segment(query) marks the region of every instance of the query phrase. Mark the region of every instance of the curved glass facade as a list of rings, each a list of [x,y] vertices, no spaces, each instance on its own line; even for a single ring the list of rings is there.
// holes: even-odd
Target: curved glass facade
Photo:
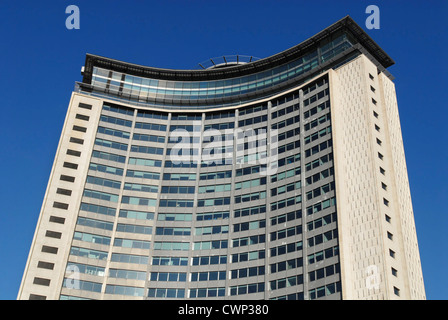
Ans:
[[[286,82],[299,77],[312,71],[322,64],[353,46],[347,34],[342,34],[324,45],[318,47],[289,63],[274,67],[268,70],[241,77],[219,80],[197,81],[173,81],[147,78],[114,71],[94,66],[91,84],[93,92],[104,93],[114,100],[134,101],[140,104],[153,105],[163,108],[172,105],[181,107],[193,103],[208,108],[225,105],[236,105],[246,102],[245,94],[257,94],[265,96],[269,91],[271,95],[276,92],[275,88]],[[224,99],[236,99],[239,101],[225,103]]]

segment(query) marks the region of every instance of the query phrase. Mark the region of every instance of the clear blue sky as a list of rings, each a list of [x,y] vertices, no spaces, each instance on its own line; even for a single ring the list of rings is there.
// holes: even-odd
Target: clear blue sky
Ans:
[[[448,136],[446,126],[448,115],[447,101],[448,57],[448,1],[323,1],[228,1],[196,1],[192,0],[172,1],[116,1],[26,1],[0,0],[0,74],[1,139],[0,228],[0,299],[15,299],[18,291],[45,191],[74,82],[81,80],[80,70],[84,63],[86,52],[138,64],[165,68],[190,69],[208,58],[228,54],[252,55],[263,58],[294,46],[345,16],[350,15],[397,63],[389,69],[395,78],[402,129],[426,290],[428,299],[448,299],[448,250],[446,244],[448,240]],[[380,7],[380,30],[367,30],[364,23],[367,17],[365,10],[370,3]],[[71,4],[77,5],[81,13],[80,30],[67,30],[65,8]]]

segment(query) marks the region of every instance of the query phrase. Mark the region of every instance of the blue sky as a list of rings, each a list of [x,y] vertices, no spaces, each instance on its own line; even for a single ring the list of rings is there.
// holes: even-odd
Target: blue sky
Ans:
[[[87,52],[133,63],[163,68],[190,69],[208,58],[228,54],[252,55],[263,58],[292,47],[348,14],[397,62],[389,70],[395,77],[399,109],[425,284],[428,299],[447,299],[448,227],[447,201],[448,197],[448,131],[444,130],[448,113],[446,100],[448,67],[447,61],[448,39],[448,1],[325,1],[232,1],[196,1],[192,0],[174,1],[101,1],[23,1],[1,0],[0,5],[0,50],[1,66],[0,89],[0,132],[2,139],[1,156],[0,213],[0,299],[15,299],[18,291],[51,169],[69,100],[75,81],[81,81],[80,71]],[[367,30],[364,23],[367,17],[365,10],[372,3],[380,8],[380,30]],[[65,8],[72,4],[79,6],[81,22],[79,30],[67,30]]]

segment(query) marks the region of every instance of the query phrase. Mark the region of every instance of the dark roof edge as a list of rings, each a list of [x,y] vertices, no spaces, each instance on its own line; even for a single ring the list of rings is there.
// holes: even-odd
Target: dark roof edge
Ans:
[[[100,67],[133,75],[156,79],[166,80],[189,81],[199,81],[225,79],[247,75],[263,71],[292,61],[308,51],[321,40],[342,29],[347,29],[366,50],[385,68],[387,68],[395,63],[389,56],[349,15],[343,18],[306,40],[295,46],[274,55],[249,63],[221,69],[191,70],[185,70],[167,69],[144,66],[121,61],[92,54],[86,54],[86,58],[83,75],[83,83],[90,83],[94,66]]]

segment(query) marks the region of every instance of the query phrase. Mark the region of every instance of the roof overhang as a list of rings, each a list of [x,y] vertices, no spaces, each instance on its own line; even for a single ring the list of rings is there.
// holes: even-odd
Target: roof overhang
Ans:
[[[389,56],[350,16],[346,16],[310,38],[291,48],[272,56],[249,63],[225,68],[221,68],[201,70],[184,70],[166,69],[144,66],[121,61],[87,53],[83,75],[83,83],[91,83],[93,68],[97,67],[132,75],[154,79],[180,81],[201,81],[225,79],[243,76],[264,71],[280,65],[288,63],[307,53],[315,48],[324,40],[339,31],[347,31],[382,67],[387,68],[395,63]]]

